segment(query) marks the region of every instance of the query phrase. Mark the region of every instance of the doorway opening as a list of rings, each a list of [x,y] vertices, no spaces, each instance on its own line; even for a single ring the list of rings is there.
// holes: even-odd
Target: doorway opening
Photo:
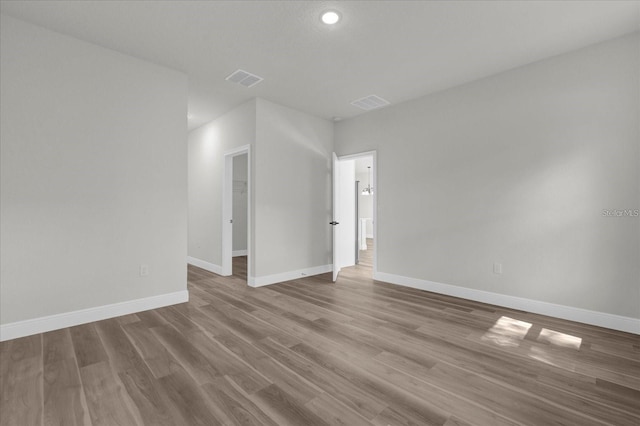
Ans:
[[[373,156],[355,158],[356,182],[356,218],[357,222],[356,243],[357,247],[355,264],[368,268],[373,277],[373,256],[375,240],[374,239],[374,202],[375,188],[373,185]]]
[[[337,281],[338,273],[344,268],[348,268],[350,275],[355,272],[359,276],[372,278],[375,273],[377,264],[376,247],[376,202],[377,198],[376,165],[376,152],[372,151],[348,156],[336,157],[334,161],[334,220],[334,281]]]
[[[250,220],[251,187],[250,182],[250,146],[244,146],[225,153],[225,167],[223,191],[222,258],[222,275],[227,276],[232,275],[247,283],[250,275],[250,264],[249,259],[251,251]]]

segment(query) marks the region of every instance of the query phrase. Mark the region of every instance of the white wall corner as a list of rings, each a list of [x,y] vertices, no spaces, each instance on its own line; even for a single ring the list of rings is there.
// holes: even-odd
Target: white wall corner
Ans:
[[[74,326],[158,308],[188,302],[189,298],[188,290],[181,291],[132,300],[80,310],[58,314],[0,325],[0,341],[4,341]]]
[[[200,268],[219,275],[223,275],[221,266],[199,259],[189,256],[187,258],[187,263]]]
[[[249,255],[248,254],[248,250],[234,250],[232,253],[232,257],[245,256]]]
[[[504,307],[557,318],[569,320],[635,334],[640,334],[640,319],[578,308],[523,298],[446,284],[381,272],[374,272],[374,279],[380,281],[465,299],[481,302]]]
[[[257,277],[249,277],[248,281],[248,285],[252,287],[259,287],[283,282],[295,279],[303,278],[330,272],[333,270],[333,266],[330,264],[315,267],[302,269],[275,274]]]

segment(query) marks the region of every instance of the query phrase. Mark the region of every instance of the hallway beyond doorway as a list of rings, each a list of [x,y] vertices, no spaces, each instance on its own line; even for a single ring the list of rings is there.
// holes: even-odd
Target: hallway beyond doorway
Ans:
[[[367,238],[367,250],[359,250],[359,263],[353,266],[342,268],[340,277],[338,279],[338,283],[340,283],[342,277],[349,279],[354,279],[356,278],[360,280],[364,279],[373,281],[373,264],[374,242],[373,238]]]

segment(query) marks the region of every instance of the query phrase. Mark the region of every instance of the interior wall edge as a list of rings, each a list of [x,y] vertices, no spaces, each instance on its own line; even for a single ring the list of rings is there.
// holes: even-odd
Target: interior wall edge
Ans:
[[[463,287],[403,276],[382,272],[374,272],[374,279],[388,283],[470,300],[528,312],[582,323],[640,335],[640,318],[635,318],[551,303]]]
[[[74,311],[21,321],[0,325],[0,341],[4,341],[88,323],[163,307],[188,302],[189,298],[188,289],[175,292],[137,299],[101,306]]]
[[[332,264],[331,264],[295,270],[269,275],[248,278],[248,285],[252,287],[258,287],[275,284],[300,278],[312,276],[332,272],[333,268]]]
[[[187,263],[189,264],[219,275],[222,275],[222,266],[211,263],[188,255],[187,259]]]

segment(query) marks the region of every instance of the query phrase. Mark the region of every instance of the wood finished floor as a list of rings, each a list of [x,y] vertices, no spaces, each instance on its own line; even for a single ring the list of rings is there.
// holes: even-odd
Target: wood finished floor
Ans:
[[[344,425],[636,425],[640,425],[640,341],[638,336],[376,282],[370,278],[370,256],[365,252],[360,266],[344,269],[338,282],[332,285],[329,276],[311,277],[256,289],[246,287],[246,260],[235,258],[236,276],[226,278],[189,266],[190,302],[182,304],[0,343],[1,391],[0,424],[5,425]]]

